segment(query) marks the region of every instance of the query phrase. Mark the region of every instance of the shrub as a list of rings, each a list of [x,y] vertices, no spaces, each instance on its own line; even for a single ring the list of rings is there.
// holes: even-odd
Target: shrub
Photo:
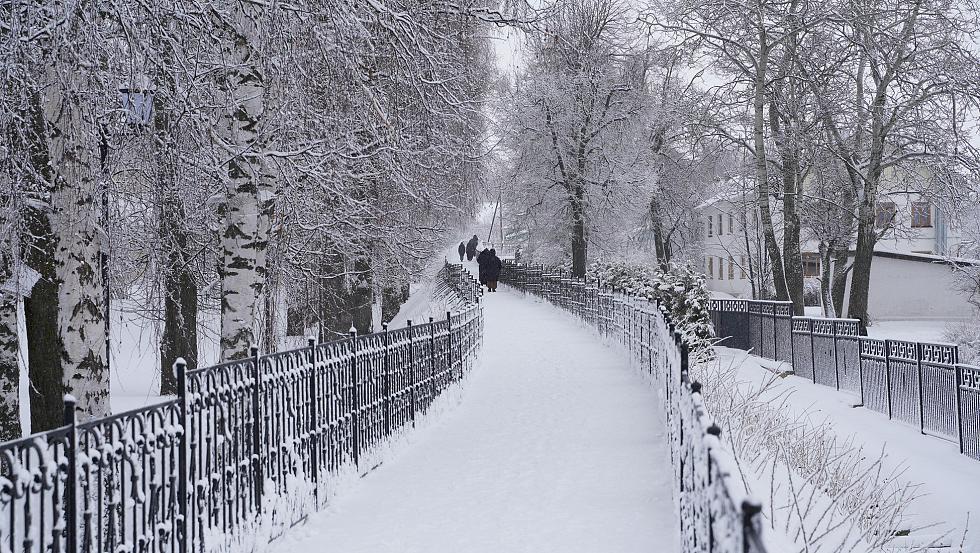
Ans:
[[[664,269],[644,265],[616,262],[596,262],[588,267],[588,277],[592,280],[597,280],[601,285],[627,291],[649,299],[659,301],[677,327],[685,336],[693,355],[709,355],[714,334],[709,311],[709,294],[705,286],[705,276],[689,264],[671,263]]]

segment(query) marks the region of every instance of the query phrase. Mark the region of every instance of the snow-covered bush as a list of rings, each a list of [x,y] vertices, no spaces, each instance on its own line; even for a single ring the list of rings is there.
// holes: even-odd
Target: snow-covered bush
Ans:
[[[943,337],[945,341],[958,345],[959,362],[973,365],[980,363],[980,324],[975,321],[962,321],[964,322],[951,323],[945,330]]]
[[[633,293],[660,302],[680,331],[684,333],[694,355],[700,355],[710,352],[714,334],[709,311],[709,294],[705,285],[705,275],[689,264],[670,263],[663,269],[646,265],[617,262],[595,262],[588,267],[589,280],[597,280],[600,284]]]
[[[803,299],[804,298],[804,306],[821,306],[821,288],[820,281],[815,278],[804,279]]]

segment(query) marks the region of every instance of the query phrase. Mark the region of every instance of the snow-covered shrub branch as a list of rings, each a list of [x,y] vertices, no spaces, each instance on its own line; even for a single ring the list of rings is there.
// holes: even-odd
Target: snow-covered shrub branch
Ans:
[[[595,262],[588,267],[588,279],[598,281],[602,286],[611,287],[657,301],[666,308],[672,320],[685,335],[693,354],[698,355],[710,355],[714,334],[709,311],[709,295],[705,285],[705,276],[690,265],[672,262],[660,267],[620,262]]]
[[[903,479],[903,468],[881,451],[868,451],[858,444],[840,439],[828,423],[814,420],[814,414],[805,410],[794,414],[790,403],[791,397],[777,386],[782,374],[773,372],[757,383],[739,380],[736,366],[724,366],[719,360],[692,365],[694,378],[702,382],[705,402],[723,429],[723,437],[735,451],[746,487],[754,494],[768,498],[766,516],[770,525],[795,539],[803,551],[841,552],[878,551],[893,544],[897,536],[923,528],[909,528],[905,515],[917,495],[916,486]]]

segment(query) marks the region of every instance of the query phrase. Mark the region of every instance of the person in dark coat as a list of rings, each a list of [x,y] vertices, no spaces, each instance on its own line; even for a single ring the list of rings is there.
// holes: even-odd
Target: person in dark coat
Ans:
[[[477,256],[476,248],[479,242],[477,235],[475,235],[466,243],[466,253],[468,261],[472,261],[473,258]]]
[[[479,267],[478,276],[479,282],[482,284],[486,284],[486,279],[485,277],[489,260],[492,255],[490,249],[483,249],[476,258]]]
[[[464,242],[460,242],[459,246],[458,247],[458,253],[460,261],[461,263],[463,260],[464,256],[466,252],[466,245]]]
[[[497,282],[500,276],[502,266],[502,262],[499,257],[497,257],[494,249],[490,249],[489,255],[484,264],[485,268],[484,275],[489,292],[496,292],[497,286]]]

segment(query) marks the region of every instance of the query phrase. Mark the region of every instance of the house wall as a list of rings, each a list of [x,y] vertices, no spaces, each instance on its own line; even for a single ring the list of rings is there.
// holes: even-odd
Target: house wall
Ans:
[[[725,201],[718,201],[699,210],[703,241],[703,251],[701,268],[708,277],[706,284],[709,290],[723,292],[733,296],[747,298],[751,297],[751,283],[748,277],[747,258],[745,269],[745,276],[742,275],[743,259],[745,255],[745,236],[739,220],[731,205]],[[709,216],[712,223],[712,231],[710,236],[706,233]],[[718,232],[718,214],[722,215],[722,233]],[[736,265],[730,274],[729,266],[733,259]],[[708,258],[712,259],[711,272],[709,272]],[[729,222],[730,215],[733,219],[730,227]],[[728,278],[731,274],[735,278]]]
[[[938,319],[947,320],[972,318],[977,315],[964,294],[957,288],[951,266],[945,263],[920,260],[895,259],[876,255],[873,260],[870,281],[869,314],[873,321],[920,319]],[[850,287],[850,275],[848,281],[848,294],[845,298],[845,310]]]

